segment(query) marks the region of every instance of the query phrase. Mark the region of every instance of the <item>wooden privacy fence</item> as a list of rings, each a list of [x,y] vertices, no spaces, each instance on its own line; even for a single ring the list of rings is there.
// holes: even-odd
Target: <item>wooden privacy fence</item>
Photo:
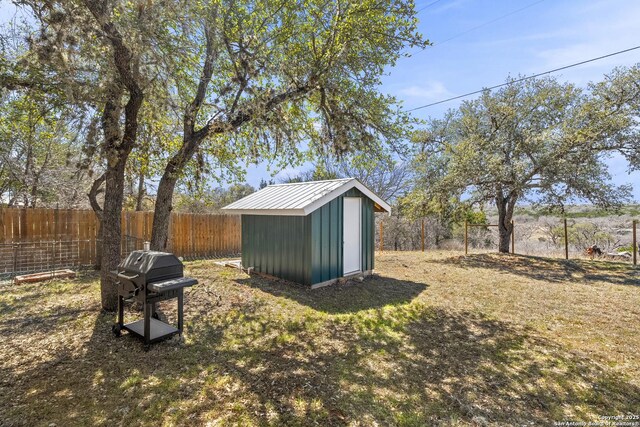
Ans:
[[[28,209],[0,208],[0,274],[32,272],[56,268],[96,264],[99,244],[97,237],[98,219],[92,210],[49,209]],[[188,259],[215,257],[232,255],[240,253],[241,231],[240,217],[228,215],[175,213],[171,215],[168,246],[168,250]],[[122,212],[122,250],[123,256],[136,249],[142,249],[144,241],[150,240],[153,212]]]
[[[190,259],[213,257],[240,253],[241,247],[241,229],[240,216],[234,215],[172,213],[169,230],[168,251],[172,252],[179,256]],[[143,241],[150,241],[153,217],[153,212],[123,212],[122,217],[123,244],[127,244],[126,240],[130,241],[132,237],[139,241],[140,249]]]

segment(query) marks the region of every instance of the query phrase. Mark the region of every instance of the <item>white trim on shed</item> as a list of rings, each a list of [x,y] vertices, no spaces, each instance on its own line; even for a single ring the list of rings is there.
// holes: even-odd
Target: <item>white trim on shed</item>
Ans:
[[[355,178],[270,185],[248,196],[222,208],[226,213],[234,214],[293,216],[306,216],[341,194],[355,187],[373,201],[376,211],[391,213],[391,207],[384,201]]]

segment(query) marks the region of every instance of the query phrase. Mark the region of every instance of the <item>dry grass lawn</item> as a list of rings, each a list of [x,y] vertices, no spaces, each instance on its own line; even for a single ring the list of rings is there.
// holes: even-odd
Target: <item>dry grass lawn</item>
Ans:
[[[185,297],[186,337],[154,345],[147,354],[133,337],[114,338],[109,330],[114,316],[99,312],[99,285],[94,274],[67,281],[2,287],[0,293],[0,426],[159,425],[447,425],[552,425],[557,421],[597,421],[601,416],[640,415],[640,271],[628,265],[598,261],[571,261],[519,256],[475,255],[465,258],[453,253],[378,253],[376,275],[366,280],[311,291],[292,284],[269,281],[204,261],[188,263],[188,273],[201,281]],[[175,315],[172,303],[162,306],[170,320]]]

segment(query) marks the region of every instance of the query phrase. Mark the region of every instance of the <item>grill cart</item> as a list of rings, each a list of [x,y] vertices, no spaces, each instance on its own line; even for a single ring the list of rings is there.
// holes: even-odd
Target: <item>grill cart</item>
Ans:
[[[111,276],[115,281],[118,288],[118,314],[117,323],[113,325],[112,330],[116,337],[121,336],[121,331],[125,330],[143,339],[145,350],[149,350],[150,344],[167,338],[175,334],[182,334],[183,326],[183,288],[197,284],[197,280],[183,276],[183,264],[176,256],[170,253],[151,251],[134,251],[119,265],[116,271],[111,272]],[[177,328],[159,320],[156,310],[156,302],[177,298],[178,323]],[[143,304],[143,318],[129,323],[124,323],[124,301],[137,301]]]

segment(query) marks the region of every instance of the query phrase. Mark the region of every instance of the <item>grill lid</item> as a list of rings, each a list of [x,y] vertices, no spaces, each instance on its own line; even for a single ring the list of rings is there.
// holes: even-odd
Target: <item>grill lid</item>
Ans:
[[[126,259],[119,264],[119,269],[123,269],[129,272],[133,272],[141,274],[148,274],[151,270],[164,269],[168,270],[175,268],[181,275],[183,266],[182,262],[173,254],[169,253],[153,251],[132,251]]]

